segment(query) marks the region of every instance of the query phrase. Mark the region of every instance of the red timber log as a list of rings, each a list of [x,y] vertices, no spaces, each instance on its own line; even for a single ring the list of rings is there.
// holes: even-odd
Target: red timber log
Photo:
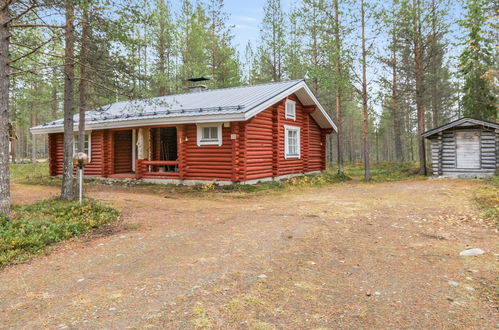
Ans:
[[[250,180],[255,178],[270,177],[273,175],[273,159],[274,155],[273,146],[273,114],[271,108],[269,108],[250,119],[246,125],[246,137],[245,160],[246,180]]]
[[[194,124],[188,124],[186,127],[186,134],[187,140],[184,146],[185,150],[185,179],[192,180],[211,180],[230,181],[232,176],[232,150],[230,136],[231,127],[222,127],[222,145],[209,145],[197,146],[197,126]]]
[[[312,118],[309,123],[309,144],[308,167],[308,171],[321,171],[323,168],[323,161],[325,161],[325,156],[326,147],[323,140],[321,129],[315,121]]]
[[[232,156],[232,176],[231,181],[235,182],[239,181],[239,169],[240,171],[239,164],[240,152],[239,147],[240,149],[239,132],[239,123],[232,123],[231,126],[231,137],[230,135],[231,140],[232,152],[231,150]]]
[[[85,166],[84,173],[87,176],[104,176],[103,168],[105,163],[104,154],[104,147],[105,143],[103,130],[91,131],[90,163]],[[49,167],[50,175],[53,176],[62,175],[63,169],[63,133],[56,133],[52,134],[49,134]]]
[[[246,122],[243,122],[239,123],[239,137],[240,135],[239,142],[240,140],[239,147],[239,170],[238,174],[239,178],[239,181],[246,181],[247,179],[247,170],[246,166],[247,162],[247,124]]]
[[[272,120],[273,124],[272,131],[272,148],[273,152],[272,167],[272,176],[275,177],[279,176],[279,164],[280,158],[278,150],[279,148],[281,138],[279,133],[280,129],[280,120],[278,104],[277,104],[272,107]]]
[[[121,130],[114,132],[114,174],[127,173],[132,173],[132,130]]]
[[[58,175],[57,170],[57,134],[49,134],[48,137],[48,148],[49,172],[50,176],[54,176]]]

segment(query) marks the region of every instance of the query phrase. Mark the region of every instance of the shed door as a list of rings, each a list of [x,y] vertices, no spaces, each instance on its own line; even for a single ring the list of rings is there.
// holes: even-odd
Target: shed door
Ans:
[[[476,169],[480,169],[480,135],[478,131],[457,131],[456,134],[456,156],[457,168]]]

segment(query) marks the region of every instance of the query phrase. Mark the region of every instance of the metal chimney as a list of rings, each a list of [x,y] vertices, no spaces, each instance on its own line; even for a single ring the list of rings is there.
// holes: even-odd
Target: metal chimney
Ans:
[[[209,78],[203,77],[200,77],[196,78],[192,78],[188,79],[189,82],[194,83],[196,84],[189,86],[189,91],[190,93],[199,92],[203,91],[207,89],[207,86],[203,84],[200,84],[200,82],[207,81],[209,80]]]

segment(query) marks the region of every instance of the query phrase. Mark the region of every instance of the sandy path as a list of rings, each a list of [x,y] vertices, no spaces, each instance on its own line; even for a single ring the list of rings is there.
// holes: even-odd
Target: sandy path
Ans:
[[[87,241],[79,239],[60,245],[48,255],[0,271],[0,328],[98,328],[150,327],[191,328],[204,325],[219,328],[297,328],[342,327],[347,328],[398,327],[439,327],[495,327],[494,310],[481,283],[489,283],[497,270],[493,255],[496,237],[490,228],[478,225],[474,219],[476,212],[468,199],[475,184],[468,181],[435,181],[429,180],[376,184],[348,183],[320,189],[310,189],[273,195],[240,198],[218,195],[213,198],[154,195],[124,189],[92,188],[90,194],[94,197],[114,204],[123,209],[124,223],[135,229]],[[56,188],[13,185],[14,202],[32,201],[58,192]],[[479,247],[489,252],[479,257],[466,259],[457,256],[466,246]],[[448,285],[449,280],[459,282],[458,288]],[[259,274],[266,274],[266,279],[257,279]]]

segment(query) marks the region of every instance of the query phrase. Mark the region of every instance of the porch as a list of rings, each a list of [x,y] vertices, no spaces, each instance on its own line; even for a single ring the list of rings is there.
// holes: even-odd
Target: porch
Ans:
[[[184,125],[179,126],[147,127],[113,130],[108,131],[109,137],[109,149],[112,160],[109,164],[108,173],[107,177],[111,178],[158,179],[182,179],[180,163],[180,154],[181,144],[179,144],[184,135]]]

